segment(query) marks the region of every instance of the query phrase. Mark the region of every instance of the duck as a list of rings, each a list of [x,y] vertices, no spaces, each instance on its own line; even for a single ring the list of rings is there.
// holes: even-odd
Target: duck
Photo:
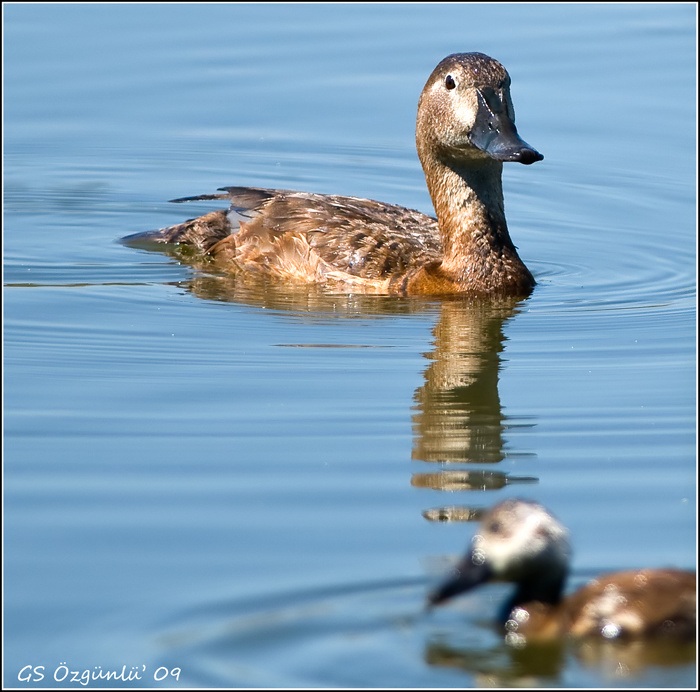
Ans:
[[[515,591],[501,611],[499,619],[507,643],[518,646],[531,643],[556,642],[565,638],[628,641],[659,637],[690,641],[696,637],[696,572],[670,568],[641,569],[611,573],[599,576],[570,595],[563,595],[571,554],[569,535],[565,527],[542,505],[529,500],[506,499],[485,513],[467,554],[460,560],[452,574],[428,595],[427,604],[429,609],[485,583],[497,581],[515,583]]]
[[[419,98],[416,123],[416,147],[437,218],[401,206],[362,198],[253,187],[221,187],[216,193],[177,198],[171,202],[225,200],[229,206],[166,228],[127,236],[123,241],[174,244],[203,255],[224,273],[255,272],[297,283],[320,284],[335,290],[364,293],[414,295],[465,294],[475,296],[528,297],[536,281],[519,256],[509,234],[504,209],[502,170],[504,161],[529,165],[545,158],[517,134],[508,72],[498,61],[480,52],[453,53],[439,62],[428,79]]]

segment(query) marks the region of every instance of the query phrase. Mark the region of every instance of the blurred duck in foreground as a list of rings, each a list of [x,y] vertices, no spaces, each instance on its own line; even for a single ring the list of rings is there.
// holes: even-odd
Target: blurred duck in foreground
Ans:
[[[508,73],[499,62],[481,53],[460,53],[442,59],[430,76],[419,99],[415,143],[438,220],[408,208],[365,199],[282,190],[245,187],[220,187],[220,193],[181,198],[172,201],[228,200],[230,209],[214,211],[169,228],[129,236],[123,240],[130,244],[142,241],[186,245],[209,258],[218,270],[259,272],[293,282],[325,284],[335,290],[382,294],[467,294],[477,296],[529,296],[536,282],[518,254],[507,229],[502,188],[502,162],[517,162],[528,165],[544,157],[520,138],[516,129]]]
[[[429,596],[429,605],[436,605],[486,582],[498,581],[515,583],[515,592],[502,611],[501,620],[506,632],[506,642],[513,644],[556,640],[565,636],[619,639],[661,636],[689,640],[696,638],[696,573],[674,569],[646,569],[601,575],[571,595],[564,597],[563,591],[569,567],[570,547],[566,529],[541,505],[528,501],[509,499],[497,505],[486,514],[467,554],[456,567],[456,573]]]

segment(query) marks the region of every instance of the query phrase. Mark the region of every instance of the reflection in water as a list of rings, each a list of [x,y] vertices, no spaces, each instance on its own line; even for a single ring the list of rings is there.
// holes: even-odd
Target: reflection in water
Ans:
[[[520,299],[507,298],[479,300],[450,296],[438,300],[346,293],[326,293],[321,286],[286,283],[267,275],[216,273],[213,264],[186,246],[165,245],[137,239],[129,243],[143,249],[164,252],[203,271],[185,284],[187,290],[202,299],[240,303],[264,308],[298,312],[323,318],[333,315],[344,317],[386,316],[413,313],[438,308],[439,314],[434,330],[434,350],[425,357],[430,361],[424,373],[424,384],[416,392],[413,420],[414,436],[412,460],[445,463],[494,464],[505,459],[503,434],[508,424],[502,412],[498,389],[500,358],[504,340],[503,327],[506,321],[517,313]],[[410,482],[415,487],[444,491],[482,491],[500,489],[508,484],[538,481],[531,477],[512,477],[501,471],[434,469],[427,473],[415,473]],[[479,516],[479,508],[451,505],[426,510],[422,516],[431,521],[471,521]]]
[[[466,471],[446,470],[436,473],[426,473],[414,474],[410,483],[415,487],[429,488],[443,491],[488,490],[502,489],[507,484],[515,482],[536,482],[537,478],[529,477],[509,477],[505,473],[494,471]]]
[[[512,686],[538,686],[547,680],[551,683],[563,668],[565,660],[565,645],[556,643],[541,645],[531,645],[521,648],[509,647],[504,643],[486,649],[476,648],[471,644],[460,648],[442,641],[435,641],[427,644],[424,655],[426,663],[430,665],[464,670],[474,676],[477,686],[485,687]]]
[[[652,641],[644,640],[623,641],[617,640],[591,640],[578,643],[573,650],[576,657],[582,664],[602,670],[608,677],[631,678],[645,671],[651,666],[663,667],[694,663],[696,659],[696,642],[680,642],[671,638],[660,638]]]
[[[445,470],[435,473],[424,473],[414,474],[411,480],[411,486],[446,491],[469,491],[478,490],[482,491],[500,489],[509,484],[518,483],[535,483],[539,480],[534,477],[514,477],[498,471],[468,471]],[[462,506],[444,506],[437,508],[427,509],[421,514],[430,521],[458,521],[462,522],[473,521],[479,521],[486,510]]]
[[[538,482],[534,477],[513,477],[492,467],[505,458],[503,433],[514,424],[502,414],[498,389],[500,358],[504,340],[503,324],[518,312],[518,301],[481,302],[455,298],[437,300],[349,294],[327,294],[315,286],[280,285],[268,277],[199,274],[182,286],[201,299],[232,302],[263,308],[302,313],[313,319],[327,320],[331,315],[345,318],[402,315],[438,309],[433,351],[425,356],[429,361],[424,373],[424,384],[415,392],[413,460],[430,463],[431,471],[412,474],[411,486],[446,492],[464,492],[498,490],[509,484]],[[500,636],[489,648],[473,640],[459,647],[460,633],[453,632],[446,643],[446,633],[427,642],[423,656],[429,665],[463,670],[473,676],[478,687],[553,685],[570,665],[571,656],[586,667],[596,667],[613,679],[631,678],[649,666],[687,664],[695,661],[695,647],[664,642],[587,641],[580,643],[529,644],[520,648],[509,646]],[[430,521],[479,521],[483,512],[480,508],[452,505],[424,510],[423,516]],[[489,464],[489,470],[454,468],[458,464]],[[279,344],[288,347],[314,347],[320,344]],[[191,264],[207,272],[212,268],[190,260]],[[450,468],[435,468],[435,462],[446,464]]]
[[[501,407],[498,389],[500,354],[503,349],[503,324],[517,312],[518,300],[481,301],[450,299],[441,302],[439,318],[434,329],[434,351],[425,356],[431,361],[425,372],[425,384],[415,393],[414,436],[413,459],[429,462],[493,463],[502,461],[505,457],[503,435],[506,426]],[[516,482],[537,482],[533,477],[511,477],[503,472],[492,470],[486,471],[445,469],[426,473],[413,474],[412,486],[447,491],[495,490]],[[422,516],[431,521],[470,521],[479,519],[480,510],[463,506],[444,506],[424,511]]]
[[[503,640],[498,644],[487,649],[474,648],[473,644],[457,647],[442,641],[434,641],[427,644],[424,655],[426,662],[431,665],[463,670],[474,676],[476,684],[483,687],[495,687],[504,686],[531,687],[555,684],[562,672],[570,668],[567,658],[572,657],[586,668],[593,669],[609,680],[628,680],[631,684],[635,677],[642,674],[651,667],[669,667],[694,663],[696,655],[696,642],[680,642],[670,639],[621,641],[601,639],[578,641],[565,641],[542,644],[531,644],[521,647],[508,646]]]
[[[504,457],[502,436],[503,422],[498,387],[500,356],[503,346],[503,323],[515,313],[516,301],[502,301],[496,302],[447,300],[442,303],[439,318],[434,330],[434,351],[426,356],[431,362],[425,373],[425,385],[415,393],[416,413],[414,417],[415,440],[413,459],[426,461],[499,463]]]

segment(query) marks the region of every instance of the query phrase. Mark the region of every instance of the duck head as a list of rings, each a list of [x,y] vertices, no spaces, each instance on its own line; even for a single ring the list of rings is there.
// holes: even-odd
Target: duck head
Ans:
[[[419,156],[424,165],[429,158],[436,157],[442,160],[465,163],[490,159],[502,162],[512,161],[529,165],[545,157],[519,137],[515,125],[515,116],[510,94],[510,78],[504,67],[497,61],[479,52],[453,54],[442,60],[430,75],[419,100],[416,135]]]
[[[516,605],[532,601],[556,604],[561,598],[571,552],[567,531],[559,521],[541,505],[529,501],[510,499],[502,502],[486,513],[466,555],[458,564],[453,575],[428,596],[429,605],[436,605],[486,582],[497,581],[513,582],[517,585],[516,594],[508,606],[506,615]]]

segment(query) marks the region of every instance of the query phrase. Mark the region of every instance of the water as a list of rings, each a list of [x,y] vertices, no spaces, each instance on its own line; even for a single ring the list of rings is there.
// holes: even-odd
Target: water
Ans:
[[[509,495],[544,502],[570,527],[575,548],[571,588],[602,571],[648,566],[696,567],[696,116],[695,5],[16,5],[5,5],[4,375],[4,666],[6,686],[70,686],[65,669],[94,674],[88,686],[484,686],[489,685],[694,687],[694,650],[568,647],[543,652],[508,650],[489,624],[507,590],[493,586],[428,615],[422,611],[425,594],[474,533],[465,518]],[[481,49],[509,68],[520,134],[547,157],[533,167],[506,165],[504,183],[511,234],[540,285],[528,300],[507,306],[437,300],[325,295],[314,289],[285,290],[212,276],[162,255],[120,246],[121,236],[174,223],[211,209],[211,204],[171,205],[166,200],[240,183],[362,196],[432,211],[412,141],[417,97],[431,69],[449,52]],[[121,669],[125,681],[104,682],[97,674]]]

